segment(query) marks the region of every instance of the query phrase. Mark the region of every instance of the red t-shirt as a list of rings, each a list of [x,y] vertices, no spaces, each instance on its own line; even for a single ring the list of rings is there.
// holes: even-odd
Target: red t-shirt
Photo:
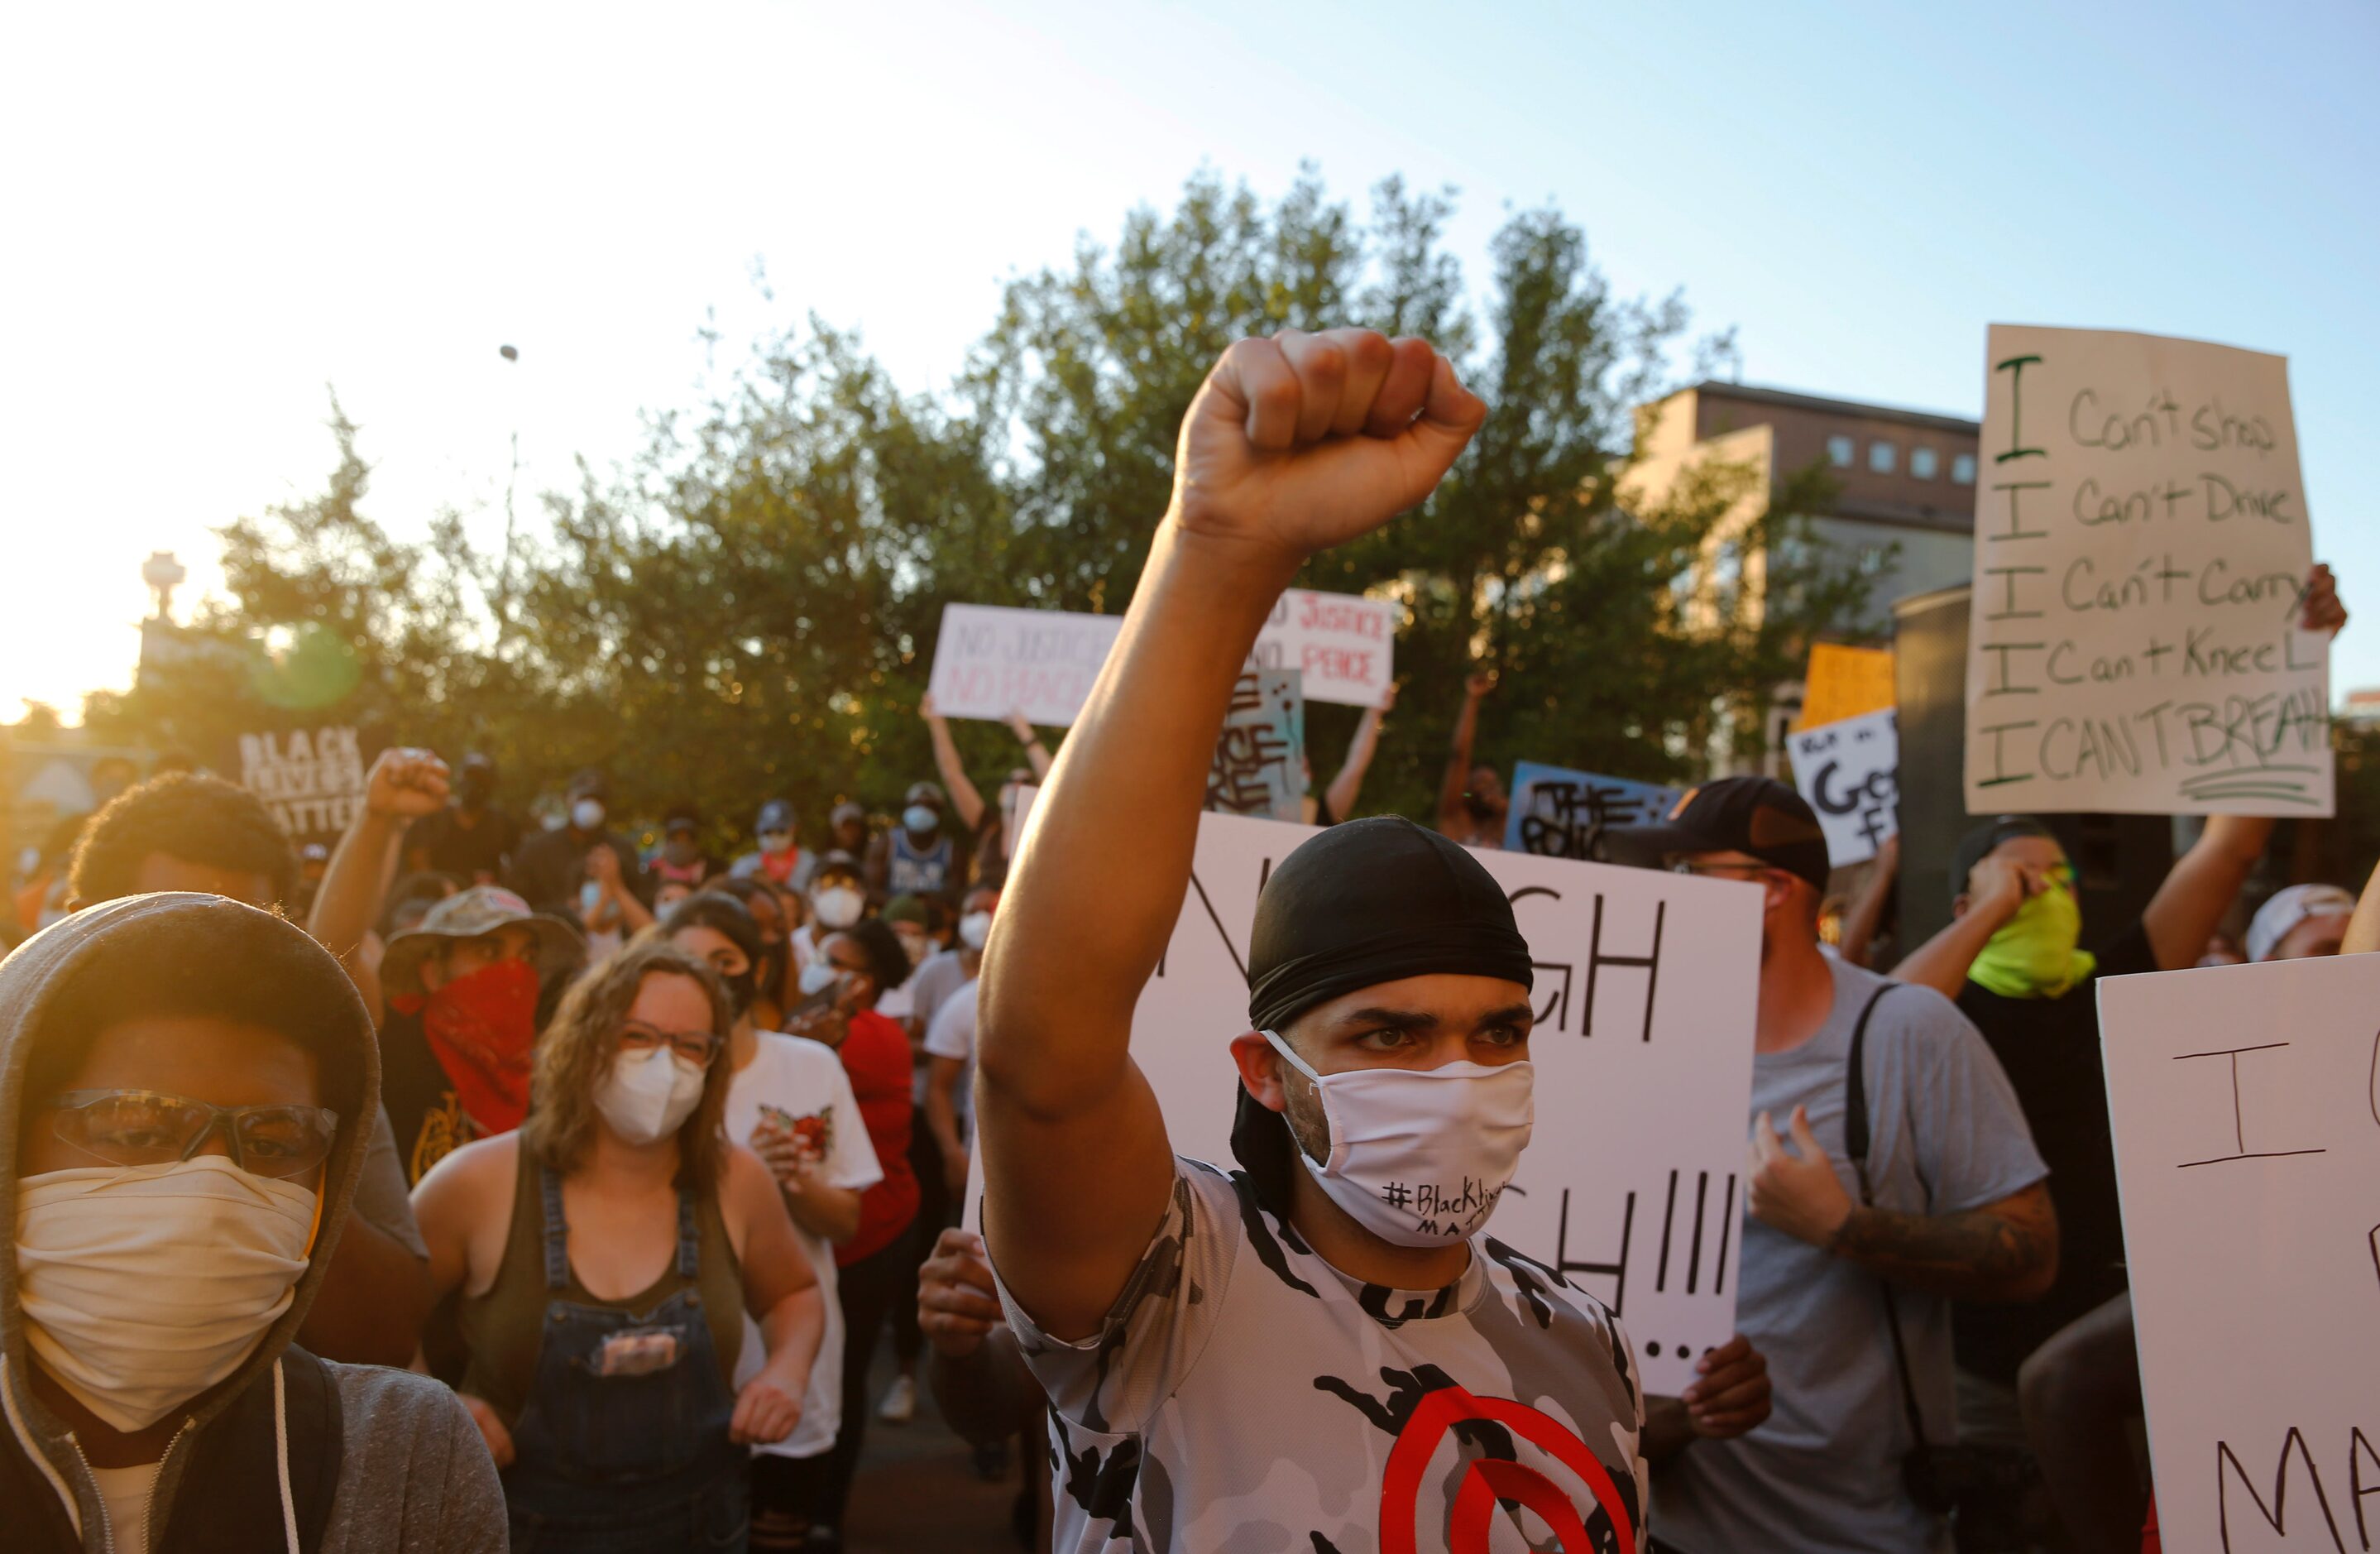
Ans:
[[[888,1246],[910,1226],[919,1208],[919,1186],[908,1159],[913,1122],[911,1049],[900,1025],[871,1009],[852,1014],[847,1035],[839,1053],[884,1179],[862,1192],[858,1228],[851,1241],[836,1249],[837,1266],[847,1266]]]

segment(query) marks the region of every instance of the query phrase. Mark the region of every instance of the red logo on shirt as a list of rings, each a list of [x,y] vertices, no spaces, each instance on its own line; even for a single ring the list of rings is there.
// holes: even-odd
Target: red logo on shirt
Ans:
[[[1457,1424],[1472,1419],[1497,1423],[1563,1463],[1585,1484],[1614,1527],[1619,1554],[1636,1554],[1633,1532],[1611,1476],[1581,1439],[1551,1416],[1510,1400],[1476,1397],[1457,1386],[1433,1391],[1422,1400],[1393,1447],[1384,1475],[1379,1521],[1381,1554],[1418,1554],[1415,1527],[1422,1477],[1441,1439]],[[1488,1554],[1491,1524],[1500,1499],[1512,1499],[1533,1512],[1555,1532],[1562,1554],[1587,1554],[1590,1546],[1584,1520],[1562,1487],[1544,1475],[1517,1462],[1475,1460],[1463,1475],[1452,1503],[1449,1554]]]

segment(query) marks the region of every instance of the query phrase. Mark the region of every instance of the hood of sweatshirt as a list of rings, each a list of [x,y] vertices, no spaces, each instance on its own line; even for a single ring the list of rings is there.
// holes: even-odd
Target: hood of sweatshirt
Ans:
[[[379,1096],[379,1050],[370,1017],[338,961],[302,930],[275,915],[221,897],[181,892],[119,898],[76,913],[30,938],[0,963],[0,1224],[9,1231],[5,1256],[0,1256],[0,1402],[8,1430],[87,1527],[95,1504],[77,1444],[30,1391],[16,1250],[18,1191],[17,1159],[30,1061],[46,1044],[74,1037],[55,1013],[76,990],[119,980],[193,989],[188,1012],[203,1013],[210,1005],[205,989],[245,979],[238,1002],[253,1009],[259,997],[303,1013],[303,1038],[318,1056],[323,1103],[338,1113],[334,1145],[324,1165],[320,1226],[290,1305],[239,1368],[185,1413],[185,1437],[195,1437],[279,1361],[299,1329],[325,1276],[359,1177]],[[185,1451],[169,1451],[158,1488],[158,1504],[166,1504]]]

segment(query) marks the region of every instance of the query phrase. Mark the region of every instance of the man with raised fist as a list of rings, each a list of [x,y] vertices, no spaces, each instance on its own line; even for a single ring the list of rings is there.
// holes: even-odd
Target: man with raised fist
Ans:
[[[1427,342],[1342,330],[1237,343],[1212,370],[1182,426],[1172,501],[1102,676],[1059,757],[992,929],[980,989],[978,1089],[988,1249],[1022,1354],[1051,1401],[1058,1549],[1237,1548],[1260,1531],[1264,1547],[1318,1550],[1643,1548],[1642,1399],[1629,1345],[1609,1310],[1551,1270],[1480,1232],[1527,1139],[1533,1117],[1529,956],[1500,889],[1461,846],[1395,818],[1341,824],[1291,853],[1263,886],[1250,943],[1250,1026],[1229,1042],[1239,1096],[1232,1172],[1173,1155],[1157,1098],[1128,1053],[1134,1008],[1183,908],[1208,770],[1232,685],[1269,611],[1308,556],[1368,532],[1427,497],[1481,424],[1486,409]]]

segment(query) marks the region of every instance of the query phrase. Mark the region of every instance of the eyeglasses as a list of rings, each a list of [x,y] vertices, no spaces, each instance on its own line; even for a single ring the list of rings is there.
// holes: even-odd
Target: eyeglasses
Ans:
[[[699,1066],[708,1066],[718,1047],[720,1038],[709,1032],[664,1032],[640,1022],[631,1021],[623,1025],[619,1038],[620,1048],[625,1052],[649,1052],[664,1044],[670,1047],[674,1054]]]
[[[273,1105],[225,1108],[166,1093],[127,1088],[74,1090],[61,1093],[47,1103],[56,1114],[52,1129],[56,1138],[111,1164],[131,1167],[176,1163],[192,1159],[210,1138],[221,1133],[236,1165],[253,1175],[276,1179],[303,1175],[323,1163],[334,1141],[338,1115],[330,1109],[303,1105]]]

